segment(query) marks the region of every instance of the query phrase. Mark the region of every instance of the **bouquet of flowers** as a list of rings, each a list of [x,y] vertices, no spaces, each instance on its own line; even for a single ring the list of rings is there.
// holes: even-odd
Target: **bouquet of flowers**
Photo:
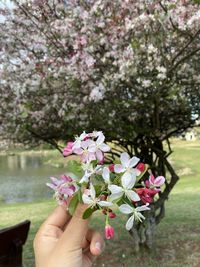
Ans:
[[[78,156],[77,160],[71,164],[75,164],[75,175],[61,175],[60,179],[51,176],[51,183],[46,184],[55,191],[54,196],[60,205],[66,205],[72,216],[79,202],[89,205],[83,215],[83,220],[91,216],[93,212],[100,210],[105,217],[105,236],[107,240],[114,236],[114,229],[109,222],[116,217],[116,207],[122,213],[128,215],[128,219],[125,226],[128,231],[133,227],[134,221],[141,221],[145,219],[142,213],[144,211],[150,210],[149,205],[152,202],[155,195],[160,192],[160,186],[166,181],[163,176],[154,177],[148,165],[141,162],[139,158],[135,156],[131,157],[126,152],[122,152],[120,158],[120,162],[108,165],[104,163],[105,153],[110,151],[111,147],[105,143],[105,135],[100,131],[95,131],[91,133],[84,132],[73,141],[68,142],[63,152],[63,156],[67,157],[73,154]],[[114,212],[112,208],[116,206]]]

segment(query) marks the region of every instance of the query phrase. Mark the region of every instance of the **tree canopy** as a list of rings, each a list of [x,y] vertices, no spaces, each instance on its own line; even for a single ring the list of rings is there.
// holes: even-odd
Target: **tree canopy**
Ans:
[[[128,1],[66,1],[26,1],[25,5],[15,0],[15,8],[4,13],[7,17],[1,28],[1,72],[2,80],[1,84],[3,128],[21,139],[27,140],[33,137],[39,138],[47,141],[65,139],[84,129],[102,129],[111,140],[117,139],[133,140],[133,136],[140,134],[145,136],[158,137],[163,140],[174,134],[182,131],[193,124],[199,113],[200,84],[199,67],[199,52],[200,14],[199,5],[189,1]]]
[[[167,158],[171,152],[169,138],[194,125],[200,114],[200,66],[199,62],[200,50],[200,14],[199,1],[180,0],[166,0],[158,1],[144,0],[140,1],[130,0],[121,1],[95,0],[78,1],[74,0],[65,1],[53,0],[36,0],[23,3],[14,0],[15,6],[11,9],[1,9],[1,13],[7,18],[1,23],[0,36],[1,81],[0,86],[1,94],[0,127],[1,135],[11,138],[17,138],[22,142],[31,142],[41,140],[51,143],[59,149],[57,141],[71,139],[74,134],[78,134],[83,131],[102,130],[109,141],[117,144],[110,158],[116,157],[123,148],[131,155],[135,154],[152,166],[155,172],[165,175],[167,170],[170,174],[170,178],[166,181],[165,188],[152,210],[156,224],[163,217],[164,203],[178,178]],[[165,140],[168,144],[168,150],[162,146]]]

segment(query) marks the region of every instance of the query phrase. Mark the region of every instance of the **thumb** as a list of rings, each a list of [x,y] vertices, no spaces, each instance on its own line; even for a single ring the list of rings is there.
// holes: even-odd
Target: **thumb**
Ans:
[[[83,241],[86,235],[88,228],[88,219],[86,220],[82,218],[82,216],[84,212],[88,207],[89,206],[79,203],[76,209],[75,213],[70,221],[67,226],[61,238],[60,239],[60,245],[65,247],[65,249],[68,243],[70,247],[70,249],[74,248],[81,248],[82,246]]]

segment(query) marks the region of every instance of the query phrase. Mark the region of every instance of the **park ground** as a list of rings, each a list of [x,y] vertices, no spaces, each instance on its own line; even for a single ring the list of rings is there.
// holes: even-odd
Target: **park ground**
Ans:
[[[180,179],[171,194],[169,199],[166,204],[166,216],[160,224],[157,229],[155,247],[151,252],[144,251],[139,254],[135,254],[132,241],[124,226],[126,218],[118,218],[112,222],[116,230],[116,234],[114,239],[106,242],[106,248],[103,254],[97,260],[94,266],[97,267],[162,267],[200,267],[200,172],[200,141],[191,142],[172,140],[172,147],[174,151],[171,157],[171,161],[180,175]],[[31,203],[6,204],[0,203],[0,228],[12,225],[17,222],[27,219],[31,219],[31,227],[28,239],[24,249],[24,261],[26,267],[34,267],[34,259],[32,245],[33,238],[39,226],[56,205],[54,200],[49,200]],[[98,214],[92,219],[92,226],[103,231],[103,218]]]

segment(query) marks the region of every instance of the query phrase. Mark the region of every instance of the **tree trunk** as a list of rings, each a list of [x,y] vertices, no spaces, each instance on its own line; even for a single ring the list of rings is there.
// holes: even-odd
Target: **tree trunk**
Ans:
[[[135,251],[144,250],[144,249],[148,250],[152,248],[154,244],[154,241],[156,229],[156,219],[154,209],[152,205],[151,210],[151,211],[144,213],[145,219],[146,220],[141,223],[135,223],[133,227],[129,232],[133,239],[134,245],[134,249]]]
[[[133,239],[134,244],[134,248],[136,251],[153,248],[156,229],[156,227],[165,216],[165,202],[168,198],[171,191],[177,182],[179,178],[171,164],[167,158],[171,153],[171,149],[167,154],[163,147],[162,141],[156,140],[151,147],[145,146],[143,143],[141,149],[141,154],[146,156],[145,160],[150,166],[153,165],[153,172],[156,176],[158,175],[162,175],[166,177],[165,185],[163,186],[162,190],[163,191],[159,193],[158,198],[155,202],[150,205],[150,211],[144,212],[145,220],[142,222],[135,222],[133,228],[129,232]],[[151,153],[147,151],[150,149]]]

